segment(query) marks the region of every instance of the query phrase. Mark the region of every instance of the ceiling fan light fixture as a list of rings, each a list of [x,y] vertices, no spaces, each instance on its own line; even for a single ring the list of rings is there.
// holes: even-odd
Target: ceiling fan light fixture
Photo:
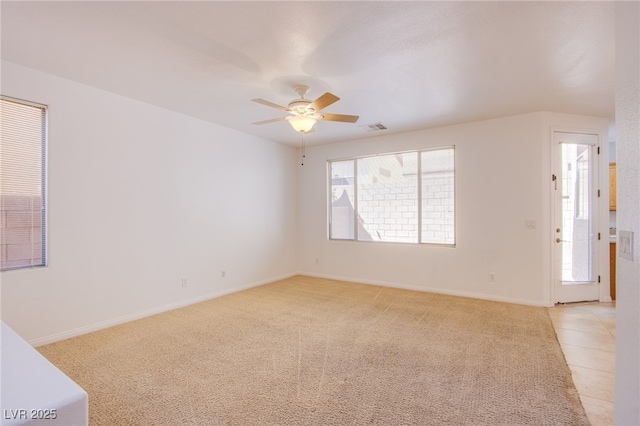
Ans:
[[[306,133],[310,131],[314,126],[317,121],[315,118],[309,116],[303,115],[299,115],[291,117],[288,121],[292,125],[293,129],[300,133]]]
[[[328,91],[313,101],[304,98],[309,88],[304,85],[300,85],[293,88],[300,97],[292,101],[285,107],[263,99],[255,98],[251,101],[289,113],[290,116],[256,122],[252,124],[259,125],[266,124],[285,120],[289,122],[295,131],[304,135],[314,130],[315,123],[320,120],[337,122],[354,123],[358,120],[359,116],[319,112],[341,99]]]

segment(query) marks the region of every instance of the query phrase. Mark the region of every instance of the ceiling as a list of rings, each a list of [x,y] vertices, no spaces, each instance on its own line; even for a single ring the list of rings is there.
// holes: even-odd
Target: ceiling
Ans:
[[[304,137],[308,145],[328,143],[543,110],[610,117],[614,115],[614,3],[610,2],[362,2],[355,1],[251,2],[178,1],[174,2],[12,2],[1,2],[2,59],[281,143],[299,145],[300,137],[285,121],[259,126],[250,123],[279,117],[287,114],[249,100],[259,97],[284,106],[297,97],[292,86],[301,83],[311,86],[307,97],[313,99],[328,91],[342,98],[323,112],[360,115],[358,123],[318,122],[315,132]],[[389,129],[370,133],[368,125],[380,122]]]

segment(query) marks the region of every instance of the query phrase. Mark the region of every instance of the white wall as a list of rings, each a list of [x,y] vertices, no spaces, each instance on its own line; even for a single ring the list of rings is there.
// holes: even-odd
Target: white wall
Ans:
[[[575,130],[594,129],[605,136],[608,128],[608,119],[548,113],[535,113],[402,134],[376,137],[348,142],[307,148],[305,164],[300,171],[299,263],[301,273],[318,276],[537,305],[550,305],[550,177],[550,129],[561,125]],[[404,244],[327,241],[327,188],[326,160],[379,153],[429,148],[456,145],[456,201],[457,243],[455,248]],[[525,229],[525,220],[535,220],[537,229]],[[489,272],[495,273],[496,282],[489,282]],[[608,216],[604,216],[604,230],[608,231]]]
[[[616,357],[615,424],[620,425],[640,425],[640,331],[640,121],[640,4],[636,2],[616,2],[616,137],[617,159],[617,229],[619,234],[621,230],[632,231],[634,235],[634,261],[617,257],[617,286]]]
[[[3,61],[2,66],[2,94],[49,105],[49,267],[1,273],[2,319],[25,339],[35,344],[41,344],[290,275],[295,271],[297,162],[295,149],[243,134],[199,120]],[[181,287],[182,277],[187,278],[187,288]],[[221,278],[221,270],[226,270],[226,278]]]

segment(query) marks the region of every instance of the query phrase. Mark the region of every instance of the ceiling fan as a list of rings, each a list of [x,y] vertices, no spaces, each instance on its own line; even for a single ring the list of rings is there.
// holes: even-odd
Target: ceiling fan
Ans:
[[[305,85],[296,85],[293,90],[301,97],[292,101],[285,107],[263,99],[252,99],[252,101],[287,112],[290,116],[256,122],[251,124],[259,125],[282,121],[288,121],[296,131],[305,134],[313,131],[313,127],[318,120],[345,122],[350,123],[354,123],[358,120],[359,116],[339,114],[324,113],[320,113],[320,111],[341,99],[328,92],[314,100],[304,98],[310,88]]]

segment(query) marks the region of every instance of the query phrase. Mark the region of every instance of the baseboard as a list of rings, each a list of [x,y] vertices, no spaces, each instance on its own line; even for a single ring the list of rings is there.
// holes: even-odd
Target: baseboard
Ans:
[[[432,287],[426,287],[401,283],[384,281],[363,279],[357,278],[314,273],[298,272],[299,275],[350,282],[357,283],[375,285],[394,288],[441,294],[493,301],[532,306],[543,307],[547,307],[550,305],[543,301],[497,296],[489,295],[481,293],[477,293]]]
[[[533,306],[549,306],[549,304],[541,301],[488,295],[484,294],[431,287],[425,287],[401,283],[322,274],[303,272],[297,272],[283,275],[215,292],[149,309],[81,327],[28,341],[34,347],[45,345],[125,323],[209,300],[295,276],[299,275],[357,283],[441,294],[510,303]]]
[[[172,303],[156,307],[142,311],[122,316],[66,331],[44,337],[31,340],[28,343],[35,347],[53,343],[114,326],[169,311],[209,300],[267,284],[297,275],[296,273],[291,273],[235,287]]]

